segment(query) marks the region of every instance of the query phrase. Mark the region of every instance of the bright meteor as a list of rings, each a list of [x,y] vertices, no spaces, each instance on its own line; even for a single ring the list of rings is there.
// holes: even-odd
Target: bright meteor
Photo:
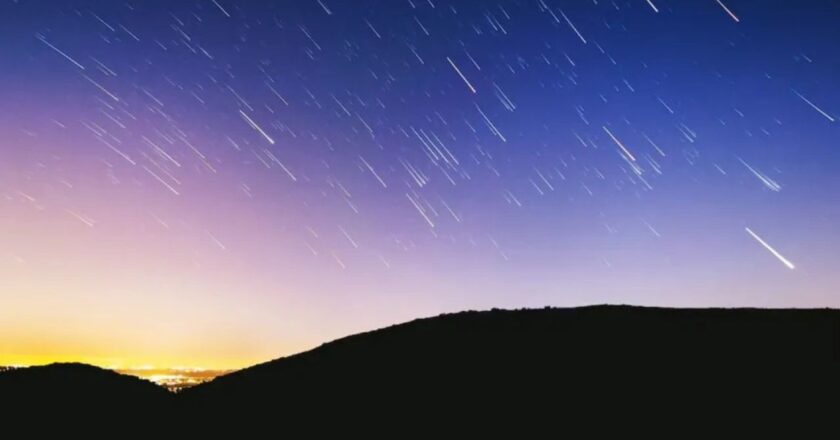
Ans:
[[[747,226],[745,229],[748,234],[749,234],[779,260],[787,267],[792,270],[795,269],[795,265],[783,256],[766,242],[749,228]]]

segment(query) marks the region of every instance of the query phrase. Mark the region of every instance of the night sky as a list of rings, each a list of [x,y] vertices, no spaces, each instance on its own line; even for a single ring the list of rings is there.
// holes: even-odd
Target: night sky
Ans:
[[[236,368],[305,349],[334,338],[422,316],[467,309],[567,306],[608,302],[676,306],[840,307],[840,50],[840,3],[822,0],[498,0],[94,1],[0,0],[0,364],[79,360],[107,366],[155,365]]]

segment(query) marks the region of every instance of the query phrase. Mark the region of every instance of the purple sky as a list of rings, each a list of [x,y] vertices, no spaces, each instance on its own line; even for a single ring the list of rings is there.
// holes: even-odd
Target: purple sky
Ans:
[[[0,8],[0,323],[0,364],[79,360],[110,366],[175,365],[232,368],[299,351],[343,335],[418,317],[465,309],[608,303],[685,306],[839,307],[840,144],[840,62],[837,58],[840,7],[833,2],[725,0],[678,1],[420,0],[402,1],[0,1]]]

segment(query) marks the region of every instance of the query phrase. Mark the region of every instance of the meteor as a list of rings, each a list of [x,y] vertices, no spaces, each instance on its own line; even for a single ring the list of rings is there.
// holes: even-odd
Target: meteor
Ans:
[[[795,265],[783,256],[766,242],[749,228],[747,226],[745,229],[748,234],[749,234],[779,260],[787,267],[792,270],[795,269]]]

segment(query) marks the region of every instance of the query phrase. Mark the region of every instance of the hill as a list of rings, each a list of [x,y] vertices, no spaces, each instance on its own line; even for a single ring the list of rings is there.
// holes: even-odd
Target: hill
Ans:
[[[281,415],[292,421],[313,415],[342,415],[358,420],[386,417],[430,422],[442,416],[483,418],[490,414],[512,415],[516,410],[534,413],[547,409],[563,412],[563,408],[593,405],[604,408],[623,399],[619,390],[634,387],[630,396],[675,388],[689,394],[689,389],[702,392],[710,377],[735,373],[746,364],[749,374],[771,371],[790,365],[840,364],[840,310],[671,309],[613,306],[596,306],[579,308],[476,312],[463,312],[414,321],[329,342],[313,350],[244,369],[190,389],[179,395],[192,406],[223,414],[221,419],[238,418],[254,422],[270,420]],[[677,403],[687,396],[672,395]]]
[[[105,423],[135,424],[146,429],[157,424],[157,420],[167,417],[174,404],[174,395],[151,382],[105,369],[78,363],[56,363],[48,365],[13,369],[0,372],[0,413],[9,416],[3,426],[11,426],[11,414],[38,418],[41,422],[28,425],[28,433],[37,434],[42,429],[53,429],[57,427],[56,423],[70,423],[74,426],[89,429]]]
[[[152,383],[81,364],[61,364],[0,372],[0,402],[14,405],[18,413],[50,417],[74,414],[77,421],[119,421],[121,426],[150,427],[178,425],[187,435],[220,434],[220,429],[259,433],[265,430],[328,430],[393,426],[413,430],[450,426],[491,428],[498,423],[571,423],[580,412],[611,417],[655,410],[646,403],[653,400],[660,415],[671,411],[684,415],[692,407],[725,409],[741,416],[743,408],[774,410],[795,408],[819,397],[834,399],[839,390],[836,372],[840,359],[840,310],[670,309],[617,306],[596,306],[570,309],[500,310],[455,313],[413,321],[332,341],[309,351],[253,366],[172,395]],[[833,414],[837,404],[822,407]]]

